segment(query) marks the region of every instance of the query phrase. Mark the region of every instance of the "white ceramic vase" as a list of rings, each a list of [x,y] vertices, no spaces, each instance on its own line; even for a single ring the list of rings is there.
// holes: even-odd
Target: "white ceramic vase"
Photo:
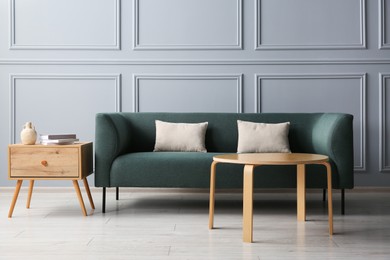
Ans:
[[[21,132],[21,136],[20,134],[22,144],[27,145],[33,145],[36,143],[37,137],[37,133],[34,126],[33,126],[31,122],[26,122],[24,126],[23,125],[23,129]]]

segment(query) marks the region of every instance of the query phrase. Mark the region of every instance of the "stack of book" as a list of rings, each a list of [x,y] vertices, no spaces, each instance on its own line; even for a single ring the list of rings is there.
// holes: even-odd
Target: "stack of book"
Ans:
[[[76,134],[46,134],[44,135],[40,135],[40,143],[44,145],[58,145],[73,144],[78,141],[80,140],[78,138],[77,140]]]

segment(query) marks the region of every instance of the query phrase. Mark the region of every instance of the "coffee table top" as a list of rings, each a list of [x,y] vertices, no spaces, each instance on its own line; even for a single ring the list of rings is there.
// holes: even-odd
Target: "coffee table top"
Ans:
[[[317,154],[295,153],[244,153],[240,154],[227,154],[214,156],[213,160],[217,162],[238,164],[257,165],[288,165],[318,163],[328,162],[329,159],[328,156]]]

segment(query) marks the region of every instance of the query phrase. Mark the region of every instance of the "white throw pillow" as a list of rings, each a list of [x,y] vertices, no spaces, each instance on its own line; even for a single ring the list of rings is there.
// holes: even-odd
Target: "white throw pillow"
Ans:
[[[207,152],[205,145],[205,138],[208,122],[196,123],[173,123],[157,120],[155,121],[156,129],[156,140],[154,150],[155,152],[160,151],[168,151]]]
[[[238,130],[238,142],[237,153],[290,153],[289,142],[288,138],[289,128],[290,122],[279,123],[275,124],[257,123],[237,120]]]

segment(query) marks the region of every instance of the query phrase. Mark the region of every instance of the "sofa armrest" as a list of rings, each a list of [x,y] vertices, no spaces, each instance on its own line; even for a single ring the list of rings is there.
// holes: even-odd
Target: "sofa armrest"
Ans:
[[[353,116],[348,114],[337,114],[327,113],[322,115],[320,119],[316,123],[313,129],[312,138],[313,149],[315,153],[322,154],[329,156],[332,166],[336,168],[338,175],[338,181],[335,188],[353,188],[354,184],[354,163],[353,140]]]
[[[118,113],[100,113],[96,115],[95,128],[95,186],[100,187],[110,187],[110,172],[112,164],[115,158],[125,153],[130,150],[131,142],[131,130],[129,124],[124,116]]]

